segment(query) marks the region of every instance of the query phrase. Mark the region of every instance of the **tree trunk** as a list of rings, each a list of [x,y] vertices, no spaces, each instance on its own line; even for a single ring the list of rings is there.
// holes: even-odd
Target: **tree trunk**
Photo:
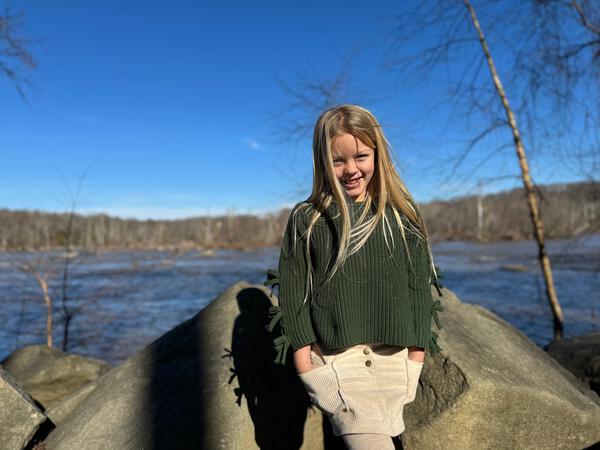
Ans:
[[[554,328],[554,338],[558,340],[563,337],[563,314],[557,297],[549,258],[545,248],[543,223],[539,211],[537,199],[529,171],[525,150],[516,121],[515,115],[509,105],[508,100],[496,69],[495,65],[479,23],[474,9],[469,0],[464,0],[465,5],[469,12],[472,23],[475,28],[487,62],[495,88],[499,96],[506,114],[509,125],[512,131],[515,148],[520,166],[535,237],[538,245],[538,255],[545,283],[547,296],[553,316]]]
[[[64,317],[64,322],[65,320],[63,331],[63,337],[62,350],[66,352],[67,350],[68,352],[69,336],[69,328],[71,320],[73,316],[69,313],[67,312]]]
[[[68,351],[68,345],[69,327],[72,315],[68,308],[68,297],[67,293],[69,285],[69,274],[71,255],[71,241],[73,237],[73,225],[75,210],[75,205],[74,203],[68,217],[67,226],[65,230],[64,259],[64,263],[62,275],[62,287],[61,303],[64,320],[63,338],[62,347],[62,351]]]
[[[47,311],[46,324],[46,328],[47,346],[52,348],[53,344],[52,332],[53,330],[52,303],[51,298],[49,294],[47,279],[35,273],[35,277],[37,281],[43,292],[44,302],[46,306]]]

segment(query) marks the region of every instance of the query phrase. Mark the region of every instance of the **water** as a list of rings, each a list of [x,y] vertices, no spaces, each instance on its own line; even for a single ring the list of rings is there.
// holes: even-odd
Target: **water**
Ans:
[[[195,314],[231,285],[241,280],[256,284],[264,282],[266,269],[277,266],[279,248],[269,248],[252,251],[217,250],[214,256],[205,256],[195,251],[176,255],[160,251],[126,251],[79,255],[72,266],[69,304],[79,309],[71,324],[69,351],[105,360],[116,366],[147,344]],[[552,320],[537,259],[537,249],[533,241],[484,244],[461,242],[445,242],[432,245],[436,263],[443,273],[443,283],[463,301],[484,306],[521,330],[537,344],[543,346],[552,339]],[[565,318],[565,336],[572,336],[600,330],[600,234],[581,240],[573,239],[548,241],[557,292]],[[45,342],[45,310],[40,291],[32,275],[16,271],[11,263],[14,258],[27,259],[32,255],[0,254],[0,360],[22,345]],[[62,340],[62,321],[60,312],[59,277],[54,275],[52,285],[55,301],[55,345],[60,347]],[[507,270],[507,265],[521,265],[526,271]]]

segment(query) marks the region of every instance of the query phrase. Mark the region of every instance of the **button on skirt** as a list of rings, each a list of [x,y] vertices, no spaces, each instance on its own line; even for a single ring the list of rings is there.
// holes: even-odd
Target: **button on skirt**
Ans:
[[[334,435],[357,433],[373,433],[397,436],[404,431],[403,411],[404,405],[414,400],[423,363],[408,359],[408,348],[385,344],[363,344],[317,353],[311,348],[311,361],[317,367],[299,375],[300,379],[305,387],[312,403],[326,415],[331,423]]]

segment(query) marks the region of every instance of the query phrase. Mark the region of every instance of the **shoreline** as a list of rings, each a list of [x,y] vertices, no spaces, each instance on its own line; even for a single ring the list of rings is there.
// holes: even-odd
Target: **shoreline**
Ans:
[[[71,246],[70,252],[93,254],[113,253],[132,251],[165,252],[183,253],[184,252],[199,252],[225,250],[236,250],[242,252],[251,252],[266,249],[279,248],[281,245],[275,245],[267,244],[259,246],[243,245],[239,244],[223,245],[206,245],[185,243],[181,245],[129,246],[110,246],[99,248],[91,248]],[[510,238],[491,240],[463,239],[453,239],[437,240],[434,236],[429,238],[432,245],[444,243],[461,243],[488,245],[525,242],[534,242],[534,238],[524,239],[510,239]],[[53,247],[16,249],[4,249],[0,250],[0,254],[5,253],[31,253],[60,252],[66,249],[60,246]],[[544,241],[555,241],[600,236],[600,232],[593,232],[588,234],[582,234],[569,236],[551,237],[546,237]]]

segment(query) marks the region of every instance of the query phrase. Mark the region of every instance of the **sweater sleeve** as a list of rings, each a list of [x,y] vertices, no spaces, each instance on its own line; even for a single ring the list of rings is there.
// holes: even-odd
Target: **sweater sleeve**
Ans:
[[[279,303],[282,315],[282,325],[284,332],[288,337],[291,346],[294,351],[307,345],[317,341],[312,325],[310,314],[310,297],[304,302],[307,278],[306,239],[305,233],[307,226],[304,209],[300,208],[301,202],[293,208],[288,221],[282,243],[279,262]]]
[[[415,305],[415,329],[417,336],[417,340],[423,348],[427,349],[432,355],[442,350],[437,343],[438,334],[431,329],[433,321],[438,329],[441,329],[441,324],[437,312],[443,310],[439,299],[433,299],[431,286],[435,286],[440,297],[442,296],[437,279],[434,275],[429,262],[429,256],[426,243],[421,239],[415,237],[411,240],[410,244],[413,267],[409,274],[409,280],[410,294],[413,298],[413,305]]]
[[[310,313],[310,298],[303,303],[306,286],[307,269],[305,252],[306,246],[305,236],[306,224],[304,212],[300,207],[301,203],[297,203],[291,211],[285,230],[279,258],[278,271],[268,270],[267,275],[267,280],[264,284],[268,286],[279,285],[279,304],[270,308],[269,312],[271,320],[267,330],[274,332],[278,323],[280,334],[274,338],[274,345],[277,352],[276,362],[282,364],[286,363],[287,352],[290,346],[294,351],[318,340],[313,331]]]

